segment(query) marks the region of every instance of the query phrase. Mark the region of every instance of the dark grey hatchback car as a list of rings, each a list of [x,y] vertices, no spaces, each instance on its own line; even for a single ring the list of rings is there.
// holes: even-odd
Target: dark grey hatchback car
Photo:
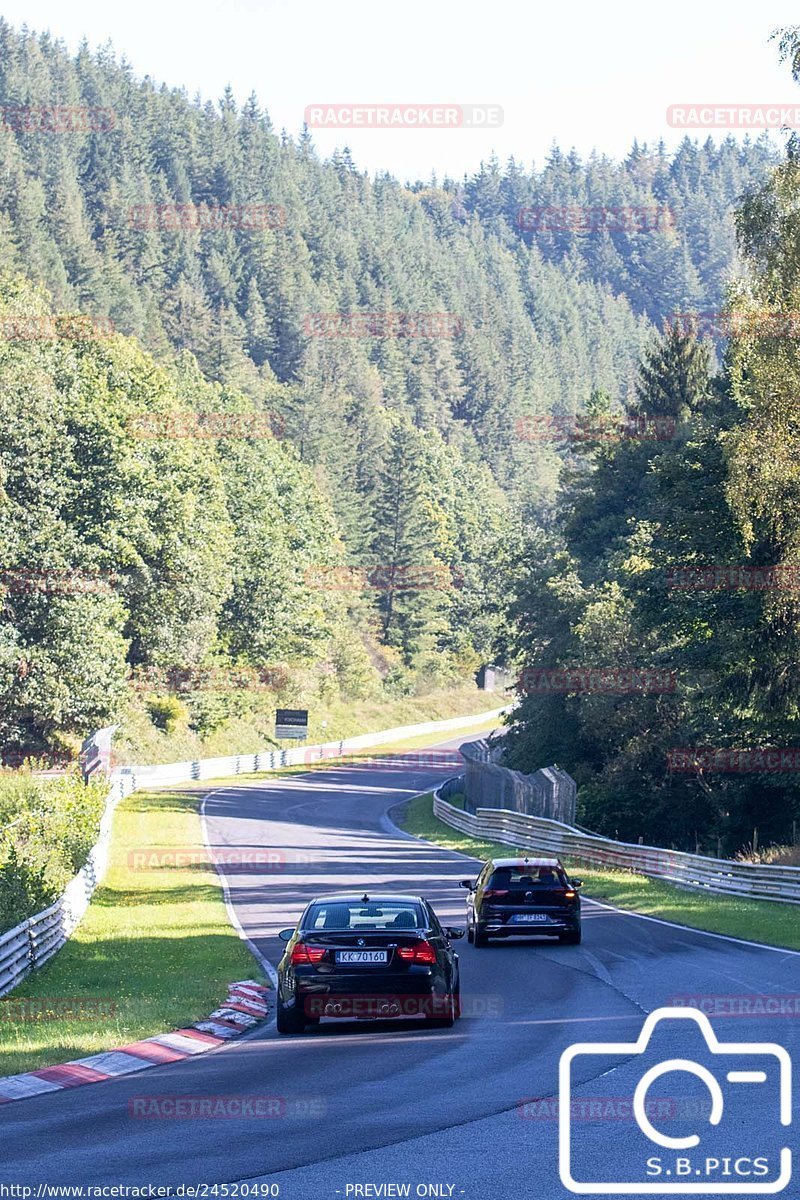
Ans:
[[[558,858],[496,858],[485,863],[477,879],[461,881],[461,886],[467,889],[468,939],[478,947],[486,946],[489,937],[506,938],[515,936],[556,935],[561,942],[576,944],[581,942],[581,909],[578,889],[583,885],[581,880],[569,878]]]
[[[328,1017],[349,1019],[422,1018],[429,1024],[449,1028],[460,1015],[460,980],[458,956],[449,943],[464,936],[464,929],[442,928],[429,903],[421,896],[389,894],[337,894],[317,898],[308,904],[295,929],[285,929],[278,935],[288,944],[278,967],[277,1027],[280,1034],[298,1034]]]

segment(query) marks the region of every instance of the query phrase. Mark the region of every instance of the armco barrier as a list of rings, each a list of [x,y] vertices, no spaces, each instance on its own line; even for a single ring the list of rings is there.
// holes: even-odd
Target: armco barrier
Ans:
[[[114,810],[122,798],[142,788],[272,770],[338,758],[357,750],[386,744],[400,739],[476,725],[501,716],[505,709],[497,709],[470,716],[395,728],[320,745],[150,766],[130,766],[122,768],[111,776],[109,793],[97,840],[83,868],[68,885],[60,899],[48,908],[0,935],[0,997],[9,992],[31,972],[44,964],[68,939],[86,912],[93,893],[105,873],[108,859]]]
[[[134,789],[124,789],[120,780],[113,777],[97,840],[80,872],[70,881],[61,897],[51,906],[29,918],[14,928],[0,935],[0,997],[10,991],[33,970],[43,965],[65,942],[77,926],[87,909],[94,891],[106,871],[110,843],[113,812],[122,797]]]
[[[560,822],[499,809],[481,808],[473,814],[451,805],[442,793],[451,795],[463,790],[464,784],[462,776],[448,781],[434,793],[433,814],[448,825],[476,838],[507,844],[519,849],[542,852],[569,859],[573,863],[620,868],[689,888],[756,899],[800,904],[800,868],[736,862],[654,847],[623,843],[586,832]]]

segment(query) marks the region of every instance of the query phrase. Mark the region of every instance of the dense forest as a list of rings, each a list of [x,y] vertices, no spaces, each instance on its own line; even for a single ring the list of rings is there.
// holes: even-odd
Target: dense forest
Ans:
[[[736,215],[742,269],[727,293],[731,338],[717,370],[708,344],[675,325],[650,344],[643,358],[634,396],[627,406],[629,425],[643,412],[664,418],[662,438],[610,437],[611,398],[595,392],[580,458],[565,475],[555,520],[521,534],[507,567],[510,598],[506,652],[520,667],[521,703],[511,733],[510,761],[525,769],[553,760],[572,771],[580,783],[584,824],[622,838],[724,853],[795,841],[800,808],[800,424],[797,399],[800,394],[800,144],[794,136],[785,160],[743,200]],[[800,32],[789,31],[782,43],[800,78]]]
[[[133,682],[223,666],[264,672],[313,666],[343,697],[413,694],[466,679],[491,657],[526,671],[625,668],[662,674],[635,695],[567,688],[545,694],[524,684],[510,737],[513,761],[526,768],[557,760],[580,780],[584,823],[615,833],[736,849],[755,827],[783,840],[796,808],[791,774],[737,776],[673,768],[679,748],[791,745],[796,719],[797,598],[791,591],[671,586],[675,569],[712,564],[791,565],[797,542],[796,344],[751,320],[732,340],[696,340],[675,314],[791,308],[798,284],[797,165],[766,140],[634,147],[623,162],[553,149],[541,167],[488,161],[472,177],[409,182],[360,172],[347,149],[322,162],[308,134],[277,134],[255,96],[240,109],[229,92],[215,105],[135,76],[110,49],[71,56],[59,41],[0,25],[0,701],[0,744],[53,750],[116,716]],[[183,691],[193,728],[211,730],[233,712],[235,700]],[[54,107],[103,118],[49,128]],[[153,718],[169,716],[169,696],[150,696]]]
[[[277,135],[254,96],[239,110],[229,92],[218,105],[191,102],[184,93],[139,80],[109,51],[70,58],[59,43],[0,25],[0,101],[7,116],[0,130],[0,267],[23,272],[48,288],[57,309],[84,311],[139,339],[155,355],[191,350],[207,378],[233,387],[284,418],[286,433],[331,496],[349,554],[358,562],[371,551],[381,513],[371,464],[385,455],[387,412],[403,414],[417,429],[441,433],[451,460],[487,463],[506,494],[530,508],[549,503],[557,490],[560,459],[553,447],[519,435],[525,419],[540,414],[575,415],[599,387],[621,404],[632,395],[637,364],[652,328],[676,311],[718,309],[736,255],[732,207],[749,185],[761,181],[776,155],[767,142],[684,143],[672,157],[661,148],[634,146],[624,164],[594,155],[588,162],[554,149],[541,170],[488,162],[473,178],[402,185],[386,174],[370,180],[345,151],[322,163],[307,132],[297,139]],[[315,313],[453,313],[450,336],[316,336]],[[49,133],[17,115],[55,104],[85,106],[104,116],[85,132]],[[573,215],[586,207],[608,212],[610,219],[584,227]]]

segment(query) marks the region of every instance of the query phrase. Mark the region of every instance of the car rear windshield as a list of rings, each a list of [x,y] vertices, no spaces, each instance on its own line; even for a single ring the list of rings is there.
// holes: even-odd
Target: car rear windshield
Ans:
[[[426,928],[421,907],[410,902],[394,901],[370,902],[346,901],[319,902],[312,906],[303,923],[304,928],[319,931],[330,930],[347,931],[414,929]]]
[[[543,867],[498,868],[493,873],[490,880],[489,886],[493,888],[526,887],[537,886],[567,887],[567,879],[563,871],[557,867]]]

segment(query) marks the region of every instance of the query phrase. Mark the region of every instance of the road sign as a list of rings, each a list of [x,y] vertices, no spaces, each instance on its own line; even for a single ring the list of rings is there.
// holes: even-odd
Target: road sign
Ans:
[[[308,735],[308,710],[278,709],[276,713],[275,736],[277,740],[290,738],[299,739],[306,739]]]
[[[114,725],[102,729],[87,737],[83,742],[79,758],[80,767],[85,784],[95,775],[108,778],[111,772],[111,744],[114,733],[120,726]]]

